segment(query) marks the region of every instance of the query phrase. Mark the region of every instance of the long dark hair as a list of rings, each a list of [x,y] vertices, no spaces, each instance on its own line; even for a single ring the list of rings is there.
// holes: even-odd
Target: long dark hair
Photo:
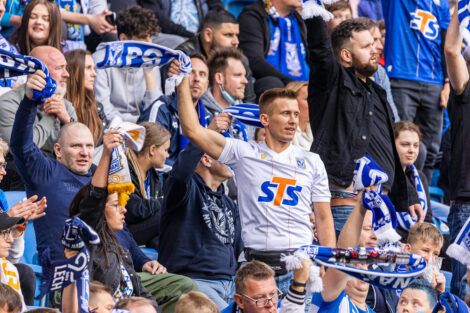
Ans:
[[[102,136],[103,130],[102,122],[98,114],[97,105],[93,92],[94,91],[84,89],[84,82],[85,60],[87,55],[91,56],[90,52],[85,50],[78,49],[65,52],[64,55],[67,61],[67,70],[69,74],[67,81],[67,89],[65,97],[68,100],[73,104],[77,115],[78,121],[87,125],[91,132],[96,146]]]
[[[28,56],[32,49],[32,44],[28,32],[28,26],[32,11],[33,11],[34,7],[40,4],[44,5],[47,9],[49,13],[49,35],[47,41],[44,45],[55,47],[60,51],[62,51],[61,43],[62,29],[62,21],[59,7],[54,1],[44,0],[32,0],[25,8],[19,28],[11,35],[11,43],[16,46],[21,54]]]
[[[112,242],[116,248],[117,253],[119,261],[122,263],[122,253],[121,248],[114,233],[109,226],[105,218],[104,212],[105,208],[98,208],[92,213],[101,216],[97,224],[94,228],[98,234],[101,241],[99,248],[104,255],[106,262],[106,266],[109,267],[109,262],[107,248]],[[83,207],[81,201],[88,195],[89,189],[91,185],[87,184],[80,189],[76,194],[70,204],[69,209],[69,216],[71,217],[76,216],[80,217],[82,212],[90,209]]]

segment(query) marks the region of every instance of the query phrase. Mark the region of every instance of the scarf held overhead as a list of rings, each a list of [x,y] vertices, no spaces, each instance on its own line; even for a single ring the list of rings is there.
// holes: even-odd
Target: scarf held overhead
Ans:
[[[326,10],[324,5],[326,5],[334,3],[340,0],[303,0],[302,15],[303,19],[307,19],[318,16],[323,18],[325,20],[323,21],[328,21],[333,18],[333,16],[330,12]]]
[[[41,91],[33,90],[33,101],[43,104],[49,98],[54,94],[57,85],[55,81],[51,76],[45,64],[36,58],[29,56],[25,56],[13,53],[13,52],[0,49],[0,78],[8,78],[25,75],[33,74],[38,70],[42,70],[46,76],[45,80],[46,84],[45,88]]]
[[[458,16],[460,24],[459,29],[461,35],[464,41],[466,47],[467,45],[467,48],[470,43],[470,0],[459,0],[458,3]]]
[[[425,259],[418,255],[388,251],[372,248],[352,248],[344,249],[318,246],[314,245],[304,245],[291,256],[284,256],[282,260],[286,262],[286,267],[290,270],[301,268],[300,260],[308,258],[315,262],[316,264],[334,268],[363,281],[381,288],[390,289],[402,289],[409,285],[411,282],[422,274],[426,267]],[[386,271],[371,269],[364,269],[347,265],[349,264],[382,264],[407,265],[408,270],[406,272],[400,271],[396,266],[394,270]]]
[[[470,218],[468,218],[463,227],[462,227],[455,240],[448,248],[446,252],[447,255],[453,258],[459,262],[465,265],[470,266]]]
[[[119,116],[112,120],[110,127],[111,130],[118,130],[123,140],[122,143],[113,149],[108,178],[108,193],[110,194],[118,192],[118,205],[125,206],[130,194],[134,192],[135,187],[132,182],[127,158],[125,153],[126,145],[135,151],[139,151],[142,149],[146,135],[145,128],[136,124],[128,122],[123,122]]]
[[[353,182],[353,188],[355,192],[363,190],[363,203],[364,207],[373,212],[373,228],[376,235],[379,247],[383,247],[386,245],[395,243],[401,238],[395,230],[397,225],[397,215],[391,200],[384,194],[382,194],[382,184],[388,181],[388,176],[370,156],[366,155],[356,161]],[[375,191],[364,190],[375,185]]]
[[[180,50],[173,50],[163,46],[139,41],[117,41],[102,45],[101,49],[105,49],[101,60],[97,60],[96,64],[97,68],[107,68],[111,67],[126,68],[152,68],[158,66],[162,66],[175,60],[179,60],[181,73],[168,78],[165,83],[165,94],[169,96],[173,93],[184,77],[189,76],[192,70],[190,58]]]

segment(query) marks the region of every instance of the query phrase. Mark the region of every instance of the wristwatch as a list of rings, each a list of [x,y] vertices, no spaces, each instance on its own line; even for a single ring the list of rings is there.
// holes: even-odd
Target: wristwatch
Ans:
[[[292,280],[292,286],[297,287],[304,287],[304,288],[306,287],[306,283],[302,283],[294,280]]]

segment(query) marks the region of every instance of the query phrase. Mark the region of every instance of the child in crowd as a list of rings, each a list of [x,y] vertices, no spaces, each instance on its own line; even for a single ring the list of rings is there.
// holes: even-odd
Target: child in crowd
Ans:
[[[97,281],[91,281],[89,285],[89,311],[97,313],[110,313],[114,307],[114,303],[110,287],[107,286]]]
[[[185,294],[180,297],[176,305],[175,309],[175,313],[219,313],[220,311],[215,303],[207,296],[200,292],[192,291]]]
[[[435,269],[436,262],[441,248],[442,248],[444,241],[443,237],[439,230],[432,224],[426,223],[420,223],[412,226],[409,231],[408,238],[405,248],[405,252],[417,254],[423,257],[428,265],[428,269],[424,274],[424,278],[429,281],[439,294],[445,293],[445,286],[446,282],[443,274],[439,272],[439,269]]]
[[[0,312],[5,313],[17,313],[21,312],[22,306],[22,301],[20,295],[11,287],[5,284],[1,283],[0,284]]]

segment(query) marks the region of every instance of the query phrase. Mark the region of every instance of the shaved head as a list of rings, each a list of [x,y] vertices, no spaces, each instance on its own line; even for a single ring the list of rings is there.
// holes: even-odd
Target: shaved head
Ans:
[[[92,134],[87,126],[78,122],[73,122],[64,125],[60,131],[58,141],[54,146],[54,150],[58,161],[71,171],[77,174],[82,175],[87,174],[90,168],[94,151],[94,143]]]
[[[92,136],[91,132],[88,127],[84,124],[79,122],[70,122],[61,127],[61,128],[58,135],[58,143],[62,145],[67,141],[70,133],[82,132],[87,134],[88,135]]]
[[[30,51],[30,56],[34,57],[38,59],[44,63],[49,71],[52,78],[56,81],[60,91],[65,94],[67,78],[70,77],[66,69],[67,62],[62,52],[55,48],[50,46],[39,46]]]

